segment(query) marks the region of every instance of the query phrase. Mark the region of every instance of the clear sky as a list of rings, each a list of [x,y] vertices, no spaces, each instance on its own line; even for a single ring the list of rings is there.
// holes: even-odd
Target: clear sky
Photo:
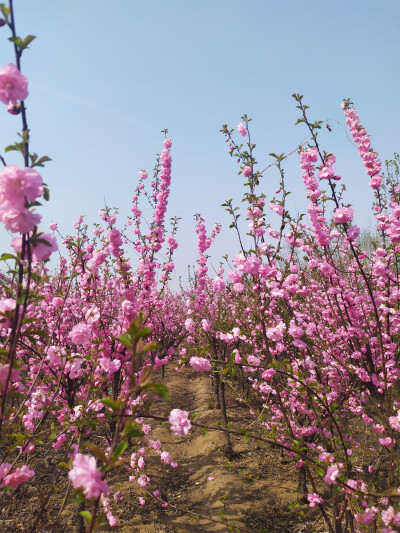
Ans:
[[[51,190],[51,201],[41,209],[44,229],[53,220],[64,234],[72,232],[72,224],[79,214],[92,223],[105,202],[120,209],[121,219],[130,212],[130,200],[139,169],[152,170],[155,154],[162,149],[162,129],[168,128],[173,141],[173,177],[169,215],[182,217],[176,261],[179,274],[186,276],[186,265],[195,262],[196,254],[193,214],[201,211],[210,227],[218,220],[227,226],[230,222],[220,203],[231,197],[241,206],[242,179],[219,130],[224,122],[235,127],[244,113],[252,117],[252,138],[257,145],[256,158],[263,169],[270,161],[269,152],[291,152],[307,134],[303,126],[294,126],[298,116],[291,94],[296,91],[304,95],[313,120],[331,118],[332,134],[325,130],[321,136],[323,148],[338,155],[337,169],[348,186],[348,202],[355,203],[357,224],[366,226],[372,218],[366,207],[372,196],[360,158],[337,121],[344,123],[340,102],[350,96],[383,161],[400,149],[400,38],[400,0],[169,0],[14,0],[18,35],[35,34],[37,38],[22,57],[22,71],[29,79],[28,118],[32,136],[31,149],[54,159],[42,173]],[[306,203],[297,154],[287,161],[287,181],[293,209],[304,212]],[[214,245],[214,265],[222,254],[239,250],[233,230],[226,230]],[[1,113],[0,150],[14,140],[20,121]],[[0,29],[0,64],[14,61],[6,27]],[[266,173],[261,188],[270,199],[279,181],[273,170]],[[8,235],[1,233],[2,251],[7,247]],[[18,162],[8,155],[7,162]]]

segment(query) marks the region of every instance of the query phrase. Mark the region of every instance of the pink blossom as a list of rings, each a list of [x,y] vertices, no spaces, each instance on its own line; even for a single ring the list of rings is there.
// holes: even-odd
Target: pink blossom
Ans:
[[[13,233],[29,233],[33,230],[35,226],[39,224],[41,219],[41,215],[32,212],[28,209],[24,208],[16,209],[18,208],[3,208],[0,212],[0,220],[2,220],[7,230]]]
[[[284,214],[284,210],[283,206],[280,205],[276,203],[270,203],[269,206],[270,209],[276,213],[281,216]]]
[[[194,325],[194,321],[190,318],[187,318],[185,321],[185,326],[186,330],[190,333],[194,333],[195,329]]]
[[[13,115],[17,115],[21,113],[22,109],[21,104],[19,103],[14,103],[10,101],[7,106],[7,112]]]
[[[64,302],[63,298],[59,297],[54,297],[52,300],[52,305],[55,307],[62,307],[64,303]]]
[[[259,271],[261,264],[261,260],[257,257],[253,255],[252,255],[246,260],[245,265],[245,271],[249,274],[251,274],[256,275]]]
[[[275,342],[279,341],[283,339],[284,331],[286,328],[285,324],[281,322],[276,327],[268,328],[266,330],[266,334],[269,339]]]
[[[17,446],[17,450],[18,448],[23,454],[27,454],[33,452],[35,448],[34,444],[31,442],[24,446]]]
[[[395,444],[395,440],[390,438],[391,437],[386,437],[388,438],[379,438],[379,441],[381,445],[387,447],[391,447]]]
[[[32,259],[35,261],[44,261],[49,259],[52,253],[58,249],[58,245],[55,237],[48,233],[43,233],[39,235],[40,240],[44,240],[47,244],[43,242],[36,242],[34,246],[31,247]],[[18,236],[13,238],[11,242],[15,252],[21,251],[22,245],[22,237]]]
[[[30,202],[43,195],[44,192],[42,179],[36,170],[29,167],[21,168],[17,165],[7,165],[0,173],[0,198],[3,204],[5,203],[6,207],[23,208],[25,203],[25,198]]]
[[[400,432],[400,410],[399,410],[396,416],[389,417],[389,423],[392,428]]]
[[[2,390],[5,386],[7,378],[9,371],[9,365],[0,365],[0,387]],[[20,378],[19,376],[20,372],[19,370],[12,369],[11,372],[10,380],[14,382],[18,382]]]
[[[347,231],[347,235],[350,241],[355,241],[358,237],[360,233],[360,229],[357,225],[353,225],[349,227]]]
[[[72,342],[76,344],[80,344],[85,345],[89,340],[91,336],[91,328],[87,325],[83,323],[79,323],[73,327],[71,331],[68,335]]]
[[[98,498],[102,492],[106,494],[109,492],[109,488],[105,481],[101,480],[101,472],[96,469],[96,461],[94,457],[89,456],[77,453],[73,460],[73,468],[69,473],[69,477],[75,489],[82,487],[86,498],[92,498],[90,497]]]
[[[147,179],[148,177],[148,173],[145,171],[140,171],[139,174],[140,179],[143,180]]]
[[[372,176],[369,182],[369,186],[373,189],[375,190],[380,188],[382,181],[382,176],[378,175],[374,175],[376,176]]]
[[[35,476],[35,471],[27,466],[29,465],[24,465],[21,467],[15,469],[12,473],[5,476],[1,483],[1,486],[9,486],[16,487],[22,483],[30,479]],[[6,463],[0,466],[0,479],[2,479],[5,474],[10,470],[11,464]],[[2,469],[1,466],[7,466],[7,468]]]
[[[353,208],[349,207],[342,207],[336,209],[332,217],[335,222],[338,223],[347,223],[351,221],[354,215],[354,211]]]
[[[273,390],[271,386],[266,383],[262,383],[259,385],[259,389],[262,394],[270,394]]]
[[[252,171],[251,167],[247,166],[245,166],[242,170],[242,172],[243,176],[247,178],[248,177],[250,176]]]
[[[150,482],[150,478],[144,474],[143,474],[137,479],[137,483],[142,487],[146,487]]]
[[[240,122],[237,126],[237,130],[239,134],[243,136],[243,137],[247,135],[247,131],[245,126]]]
[[[233,288],[234,292],[238,293],[242,293],[244,291],[245,287],[242,283],[235,283],[232,288]]]
[[[269,368],[263,372],[262,377],[265,381],[268,381],[272,380],[273,376],[276,374],[276,370],[272,368]]]
[[[6,66],[0,67],[0,101],[6,105],[10,102],[15,103],[19,100],[25,100],[28,96],[28,80],[19,70],[14,64],[10,63]]]
[[[0,300],[0,328],[4,328],[7,329],[11,327],[11,321],[5,314],[15,309],[16,305],[16,304],[15,300],[8,298],[9,299]]]
[[[307,498],[311,507],[313,508],[314,507],[318,504],[322,503],[323,502],[323,498],[319,495],[316,493],[311,493],[313,494],[308,494]]]
[[[49,229],[53,231],[57,230],[58,228],[58,224],[56,223],[53,223],[49,224]]]
[[[134,316],[135,318],[136,310],[135,306],[132,302],[128,300],[124,300],[121,305],[123,313],[129,320],[133,320]]]
[[[116,249],[122,246],[123,242],[119,230],[115,229],[113,229],[108,232],[107,231],[106,237],[109,242],[112,249]]]
[[[217,277],[213,279],[212,284],[212,285],[215,290],[220,292],[223,291],[226,285],[224,281],[221,277]]]
[[[336,484],[336,480],[340,473],[337,465],[335,464],[333,465],[328,467],[327,472],[324,478],[323,478],[325,482],[329,485],[331,485]]]
[[[387,510],[383,510],[381,513],[382,520],[387,527],[393,519],[394,515],[394,511],[393,507],[389,506]]]
[[[189,363],[196,371],[209,371],[211,367],[211,363],[206,359],[201,357],[199,357],[194,356],[190,358]]]
[[[374,521],[376,513],[375,509],[369,508],[368,508],[362,516],[362,519],[365,525],[370,525]]]
[[[63,432],[63,434],[59,435],[55,441],[53,442],[52,447],[57,450],[60,449],[66,440],[66,436]]]
[[[201,324],[204,331],[209,331],[210,329],[210,325],[208,321],[206,320],[208,319],[202,319]]]
[[[165,148],[170,149],[172,145],[172,140],[170,138],[166,138],[163,142],[163,144]]]
[[[188,413],[179,409],[173,409],[170,413],[168,419],[171,425],[171,429],[174,434],[180,436],[187,435],[191,428],[191,423],[188,417]]]

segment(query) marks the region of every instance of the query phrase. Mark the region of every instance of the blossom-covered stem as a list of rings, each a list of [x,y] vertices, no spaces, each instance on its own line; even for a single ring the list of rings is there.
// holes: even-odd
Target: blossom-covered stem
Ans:
[[[1,436],[8,388],[12,372],[12,368],[16,353],[16,349],[27,304],[31,279],[32,261],[29,236],[24,234],[22,237],[22,246],[21,261],[19,262],[18,277],[18,282],[16,300],[16,305],[13,320],[11,335],[10,333],[8,356],[7,360],[9,366],[7,375],[1,400],[0,413],[0,434]],[[24,301],[22,307],[20,303],[20,299],[23,291],[23,283],[25,251],[27,251],[28,257],[27,277]],[[20,308],[22,311],[20,314]]]
[[[306,110],[302,102],[302,96],[296,95],[299,97],[294,97],[299,104],[298,108],[299,107],[302,113],[302,119],[308,128],[317,149],[320,158],[322,163],[325,164],[325,160],[321,152],[315,131],[315,126],[310,123],[307,117]],[[332,198],[337,208],[339,207],[339,204],[333,184],[331,179],[328,179],[332,194]],[[320,128],[319,124],[316,125]]]
[[[1,436],[8,386],[12,371],[12,366],[14,361],[16,348],[28,299],[31,274],[31,266],[32,260],[29,235],[25,234],[22,236],[21,257],[18,267],[18,282],[13,324],[9,340],[8,362],[9,366],[1,402],[0,411],[0,434]],[[23,154],[25,167],[29,167],[29,134],[24,103],[22,100],[21,105],[22,129],[22,137],[26,142]],[[14,49],[18,70],[20,71],[20,63],[21,51],[15,41],[16,35],[14,17],[13,0],[10,0],[9,6],[10,8],[10,20],[9,25],[14,41]],[[23,289],[24,261],[26,252],[28,256],[28,264],[27,281],[25,291],[25,295],[21,316],[20,315],[21,306],[20,301]],[[3,164],[6,162],[2,159]]]
[[[20,102],[21,107],[22,129],[24,143],[24,151],[23,155],[24,159],[24,166],[27,167],[29,166],[29,131],[27,122],[26,111],[24,100]],[[9,24],[13,39],[17,38],[15,27],[14,17],[13,0],[9,0],[10,14],[10,24]],[[21,70],[21,57],[22,53],[14,39],[14,49],[16,60],[16,64],[20,72]]]

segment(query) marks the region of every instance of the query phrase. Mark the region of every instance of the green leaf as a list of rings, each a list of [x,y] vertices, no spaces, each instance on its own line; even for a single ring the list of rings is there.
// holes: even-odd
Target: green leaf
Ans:
[[[140,429],[140,425],[137,423],[133,417],[130,417],[126,422],[123,430],[121,435],[123,439],[128,439],[133,436],[142,436],[143,434]]]
[[[128,446],[128,442],[126,441],[121,441],[117,446],[111,458],[111,459],[113,462],[120,458],[121,457]]]
[[[117,340],[122,344],[130,351],[132,352],[132,336],[128,333],[124,333],[115,339]]]
[[[89,524],[92,520],[92,516],[90,512],[88,511],[81,511],[80,514]]]
[[[16,37],[9,37],[8,39],[9,41],[14,43],[18,46],[22,45],[21,44],[21,38],[18,36],[14,36]]]
[[[21,41],[19,46],[21,51],[28,47],[28,45],[37,37],[33,35],[28,35],[26,38]]]
[[[52,161],[52,159],[47,156],[42,156],[39,160],[35,161],[32,165],[32,167],[37,166],[43,167],[45,162]]]
[[[93,453],[96,458],[100,460],[103,464],[107,464],[107,458],[103,449],[99,446],[93,443],[89,443],[86,447]]]
[[[46,200],[44,201],[49,201],[50,197],[50,192],[48,188],[46,187],[44,187],[44,191],[43,198]]]
[[[0,257],[0,261],[5,261],[11,259],[18,259],[13,254],[5,253],[3,253]]]
[[[14,151],[21,151],[21,143],[15,144],[6,146],[4,151],[7,153],[7,152]]]
[[[167,401],[170,401],[169,393],[168,389],[164,384],[158,383],[152,383],[145,385],[142,389],[142,390],[155,393],[158,396],[162,398]]]
[[[8,22],[8,16],[10,13],[10,8],[8,7],[3,3],[0,4],[0,9],[3,15],[6,20],[7,24]]]
[[[99,401],[104,405],[110,408],[113,412],[117,412],[119,410],[120,402],[114,400],[110,398],[104,398]]]
[[[140,353],[143,354],[156,349],[160,347],[159,343],[157,341],[153,341],[148,343],[142,348],[141,347]]]

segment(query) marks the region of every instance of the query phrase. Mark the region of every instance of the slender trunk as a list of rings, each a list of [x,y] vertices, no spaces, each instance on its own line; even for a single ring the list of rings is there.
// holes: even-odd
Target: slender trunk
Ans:
[[[299,468],[298,473],[298,478],[297,497],[297,501],[300,503],[308,503],[308,499],[307,498],[308,492],[306,483],[307,479],[306,472],[306,467],[303,465]]]
[[[79,504],[79,505],[76,512],[74,533],[85,533],[86,527],[85,529],[85,524],[84,519],[80,513],[80,512],[85,511],[85,501],[84,501]]]
[[[219,388],[219,377],[216,373],[213,378],[213,384],[215,400],[215,409],[221,409],[220,399]]]
[[[343,533],[341,522],[339,519],[340,514],[338,501],[336,499],[333,508],[333,518],[335,526],[335,533]]]
[[[225,388],[224,383],[219,376],[216,376],[218,393],[219,401],[221,407],[222,423],[223,429],[227,431],[224,433],[225,437],[225,453],[231,462],[233,458],[233,449],[231,440],[230,435],[228,432],[228,421],[226,408],[225,395]]]

